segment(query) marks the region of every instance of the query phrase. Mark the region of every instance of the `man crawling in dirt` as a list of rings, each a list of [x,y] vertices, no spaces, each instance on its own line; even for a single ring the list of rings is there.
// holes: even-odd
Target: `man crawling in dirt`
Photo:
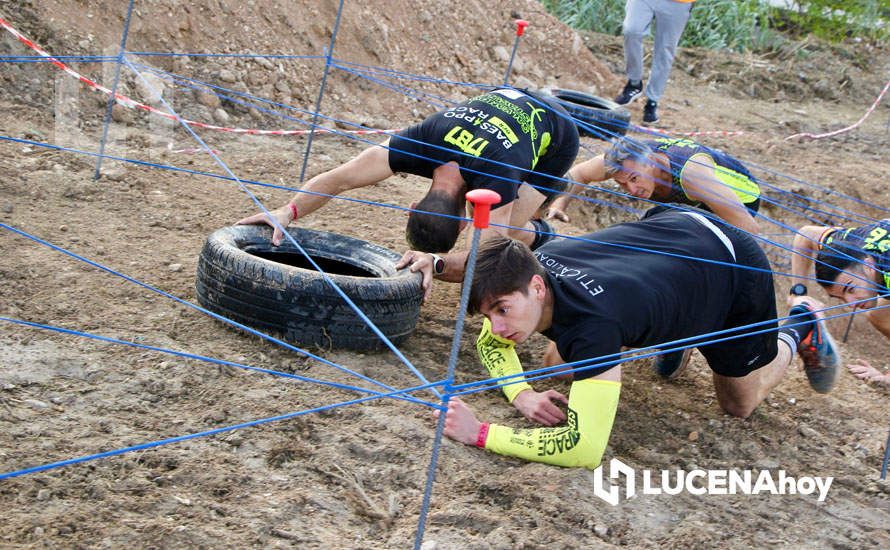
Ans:
[[[566,183],[562,178],[575,160],[579,147],[579,132],[568,113],[550,97],[513,89],[498,89],[434,114],[421,123],[401,131],[379,146],[370,147],[345,164],[311,178],[287,204],[271,212],[278,225],[272,223],[264,212],[239,220],[239,224],[265,223],[274,226],[272,241],[277,246],[283,239],[282,227],[317,210],[333,196],[349,190],[375,185],[399,171],[433,179],[430,188],[419,202],[412,204],[406,231],[407,240],[412,250],[405,253],[398,267],[410,266],[412,271],[422,271],[424,287],[429,294],[432,277],[454,282],[462,281],[466,252],[456,252],[440,257],[435,254],[451,251],[463,227],[462,218],[465,214],[464,194],[468,191],[481,188],[495,190],[501,197],[501,202],[492,206],[491,221],[494,227],[485,231],[483,239],[500,232],[521,240],[534,248],[552,237],[552,230],[541,219],[530,220],[546,200],[564,190]]]
[[[778,328],[772,273],[764,253],[751,236],[722,221],[713,222],[698,212],[679,211],[661,206],[648,211],[642,220],[621,224],[589,234],[584,240],[556,239],[532,252],[523,242],[495,237],[482,245],[470,293],[470,309],[487,317],[476,347],[493,377],[509,377],[509,381],[524,380],[515,348],[537,331],[552,340],[545,357],[545,366],[568,364],[575,370],[568,398],[553,390],[538,393],[524,381],[503,386],[507,397],[527,419],[549,427],[522,430],[478,421],[467,405],[457,398],[449,401],[444,433],[452,439],[502,454],[556,465],[593,468],[598,466],[609,438],[619,398],[622,367],[616,362],[623,347],[640,348],[686,339],[679,346],[699,348],[711,368],[718,403],[724,411],[738,417],[747,418],[784,376],[796,352],[800,353],[810,385],[819,393],[831,390],[840,359],[819,314],[803,297],[795,300],[788,319]],[[556,403],[568,405],[565,415]]]

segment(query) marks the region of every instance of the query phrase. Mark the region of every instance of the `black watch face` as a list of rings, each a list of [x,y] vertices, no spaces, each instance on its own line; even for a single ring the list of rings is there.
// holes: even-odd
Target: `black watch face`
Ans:
[[[444,259],[438,257],[435,261],[434,266],[434,273],[438,275],[438,274],[442,274],[444,271],[445,264]]]
[[[791,294],[795,295],[800,296],[806,295],[807,290],[805,286],[801,283],[797,283],[791,287]]]

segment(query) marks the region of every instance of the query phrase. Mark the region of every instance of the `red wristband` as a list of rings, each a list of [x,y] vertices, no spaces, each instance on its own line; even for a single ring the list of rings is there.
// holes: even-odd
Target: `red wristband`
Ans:
[[[489,431],[490,425],[489,423],[482,423],[479,430],[477,437],[476,446],[480,448],[484,448],[486,443],[487,437]]]
[[[296,220],[298,217],[298,211],[297,207],[294,203],[290,202],[289,201],[288,206],[292,214],[292,216],[291,221]]]

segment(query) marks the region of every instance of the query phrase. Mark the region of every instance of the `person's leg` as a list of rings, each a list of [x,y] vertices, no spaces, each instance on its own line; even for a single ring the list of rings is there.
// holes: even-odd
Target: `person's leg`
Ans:
[[[529,231],[524,231],[517,229],[510,229],[507,236],[518,240],[530,246],[534,243],[536,235],[536,227],[529,221],[543,203],[546,197],[536,189],[526,184],[522,184],[519,188],[517,197],[513,203],[510,222],[510,226],[527,229]]]
[[[790,344],[783,339],[779,339],[778,346],[778,353],[771,362],[743,377],[735,377],[723,376],[713,372],[713,380],[719,405],[723,410],[732,415],[742,418],[747,418],[769,393],[783,378],[796,350],[792,350]]]
[[[643,39],[654,16],[654,12],[646,0],[627,0],[622,32],[624,41],[625,69],[628,80],[638,82],[642,80],[643,72]]]
[[[657,7],[654,15],[656,22],[656,28],[654,40],[653,59],[650,72],[650,76],[645,91],[646,96],[650,101],[658,102],[664,91],[674,59],[676,49],[688,20],[692,4],[676,2],[669,0],[656,0]]]

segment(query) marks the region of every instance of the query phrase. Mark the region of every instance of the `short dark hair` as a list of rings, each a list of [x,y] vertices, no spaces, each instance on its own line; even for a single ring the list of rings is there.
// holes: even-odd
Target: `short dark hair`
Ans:
[[[832,286],[839,276],[846,271],[861,264],[867,254],[858,247],[845,246],[842,242],[835,241],[831,243],[832,249],[824,248],[818,252],[815,261],[815,276],[819,284],[826,288]]]
[[[542,276],[546,282],[546,272],[527,245],[519,241],[500,236],[493,236],[485,241],[479,249],[469,297],[468,311],[472,314],[478,313],[483,301],[512,293],[518,290],[525,294],[529,283],[535,274]]]
[[[447,252],[452,249],[460,233],[460,199],[441,190],[431,190],[416,206],[414,211],[410,212],[406,229],[406,238],[410,247],[416,250],[433,253]]]

